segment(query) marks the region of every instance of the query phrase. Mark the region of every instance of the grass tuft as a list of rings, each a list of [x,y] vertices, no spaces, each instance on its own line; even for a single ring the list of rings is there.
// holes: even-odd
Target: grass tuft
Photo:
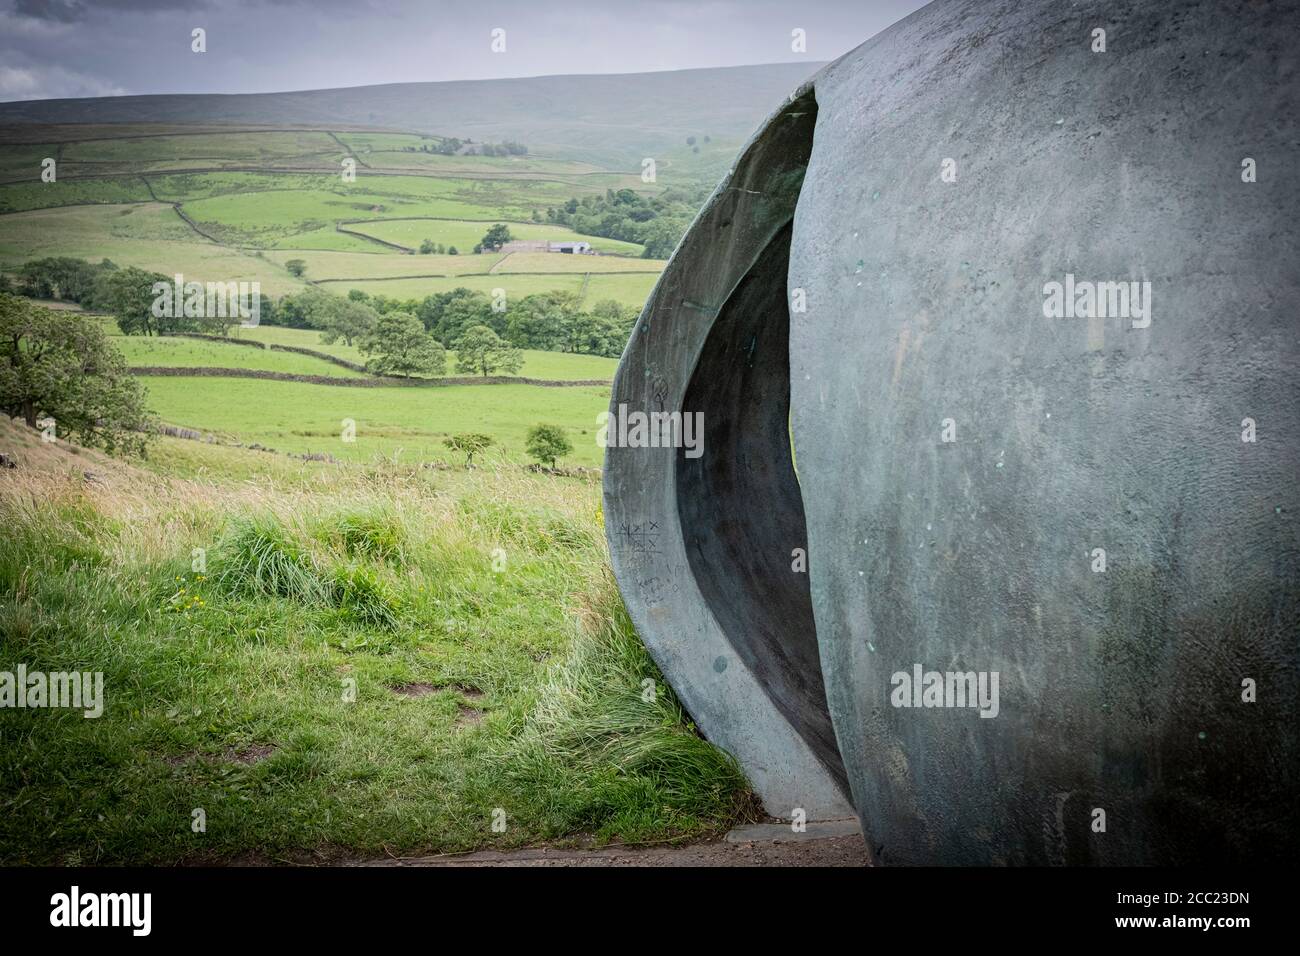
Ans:
[[[555,665],[537,690],[536,703],[515,734],[503,742],[498,756],[513,790],[537,794],[544,809],[543,827],[556,833],[592,828],[600,839],[644,840],[669,831],[683,837],[726,827],[737,818],[751,816],[754,811],[743,772],[733,757],[702,739],[642,645],[611,581],[564,659]]]
[[[367,625],[384,628],[397,627],[399,611],[396,600],[387,586],[373,570],[363,565],[350,565],[335,568],[329,580],[329,595],[332,603],[354,619]]]
[[[220,543],[215,571],[217,585],[232,592],[293,599],[308,604],[324,601],[330,595],[330,588],[309,551],[302,547],[274,517],[258,516],[236,521],[227,537]]]
[[[321,522],[317,529],[320,539],[349,557],[385,561],[400,566],[406,561],[406,533],[400,518],[392,509],[376,507],[365,510],[341,512]]]

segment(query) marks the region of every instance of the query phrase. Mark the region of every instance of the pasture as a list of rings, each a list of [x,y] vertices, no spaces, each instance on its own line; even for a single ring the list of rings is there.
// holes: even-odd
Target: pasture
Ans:
[[[14,272],[23,261],[50,256],[69,256],[95,262],[107,257],[120,266],[134,266],[171,275],[177,272],[200,281],[260,281],[263,294],[278,296],[302,290],[306,286],[277,264],[246,251],[207,241],[179,218],[173,208],[165,204],[147,203],[128,205],[68,206],[0,216],[0,268]]]
[[[599,467],[604,452],[596,443],[597,415],[609,408],[608,386],[545,387],[513,384],[354,388],[293,382],[217,377],[157,377],[144,379],[152,406],[166,422],[233,440],[261,444],[287,453],[326,453],[340,460],[363,462],[383,457],[410,465],[433,461],[459,464],[459,457],[443,446],[442,439],[464,431],[490,434],[497,444],[487,458],[525,462],[526,431],[538,423],[561,425],[575,450],[562,464]],[[355,440],[345,440],[345,421],[355,422]]]
[[[131,366],[151,366],[177,368],[210,367],[231,368],[308,375],[325,375],[343,377],[360,377],[365,375],[326,361],[299,354],[182,337],[125,336],[118,334],[111,340]]]
[[[461,253],[469,253],[494,222],[504,220],[488,218],[484,221],[467,221],[450,218],[408,218],[375,218],[368,222],[347,224],[346,228],[392,243],[414,249],[425,239],[448,246],[455,245]],[[512,237],[523,240],[569,241],[586,240],[598,251],[627,256],[640,256],[641,246],[612,239],[580,235],[563,226],[534,223],[507,221]]]
[[[58,127],[59,142],[0,145],[0,270],[13,271],[27,259],[58,255],[113,262],[205,281],[259,281],[264,294],[280,296],[319,281],[339,295],[354,290],[413,299],[461,285],[488,292],[503,287],[511,297],[560,289],[583,293],[585,303],[607,298],[640,307],[654,278],[602,275],[615,272],[658,273],[663,262],[640,259],[640,245],[577,233],[567,227],[531,221],[534,215],[574,197],[626,186],[657,191],[626,173],[575,160],[531,156],[444,155],[417,150],[438,140],[407,133],[345,130],[185,130],[88,127],[86,141],[75,140],[74,128]],[[604,255],[590,257],[526,254],[472,256],[472,250],[493,222],[506,222],[516,238],[526,240],[585,240]],[[461,255],[403,255],[394,245],[416,250],[425,240],[458,250]],[[39,182],[40,160],[57,155],[61,175],[52,183]],[[283,264],[294,257],[307,261],[306,281],[290,276]],[[352,154],[359,161],[354,182],[343,181],[341,162]]]
[[[518,374],[523,377],[550,380],[612,380],[618,360],[606,357],[530,350],[521,350],[524,357],[524,364]],[[350,346],[341,341],[330,344],[321,343],[318,331],[265,325],[250,329],[236,328],[231,330],[231,338],[253,340],[273,344],[307,348],[353,362],[364,362],[365,356],[354,346]],[[334,368],[341,372],[348,370],[304,356],[320,368]],[[241,349],[239,356],[242,364],[243,352],[241,346],[227,346],[213,342],[214,348]],[[324,371],[316,371],[311,374],[332,374]],[[294,353],[272,353],[282,355]],[[124,340],[119,337],[115,342]]]

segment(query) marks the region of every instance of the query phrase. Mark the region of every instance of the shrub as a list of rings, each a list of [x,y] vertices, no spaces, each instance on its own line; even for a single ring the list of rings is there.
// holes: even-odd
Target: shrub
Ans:
[[[539,424],[532,427],[527,434],[526,451],[532,457],[554,469],[558,459],[572,452],[573,447],[561,427],[553,425]]]

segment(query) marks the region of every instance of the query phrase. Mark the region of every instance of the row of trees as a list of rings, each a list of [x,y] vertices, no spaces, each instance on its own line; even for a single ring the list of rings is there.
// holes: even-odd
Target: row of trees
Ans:
[[[528,149],[524,144],[509,140],[499,144],[483,143],[475,144],[473,140],[452,137],[430,142],[425,142],[418,146],[411,145],[403,147],[403,152],[420,152],[445,155],[467,154],[493,156],[527,155]]]
[[[312,288],[295,296],[281,299],[276,309],[277,316],[293,315],[302,321],[300,326],[320,330],[322,343],[331,344],[340,341],[357,348],[367,357],[366,369],[377,375],[417,376],[436,376],[446,374],[450,349],[456,352],[455,370],[462,374],[515,374],[523,363],[521,351],[504,340],[491,328],[481,323],[468,323],[456,329],[454,335],[435,336],[419,316],[410,309],[387,307],[380,312],[365,293],[355,291],[347,297],[340,297]]]
[[[438,254],[458,255],[460,253],[455,245],[447,246],[440,243],[435,243],[429,238],[424,239],[419,248],[419,253],[423,255]]]
[[[28,297],[73,302],[89,311],[113,314],[124,334],[156,335],[189,332],[224,334],[241,320],[238,316],[184,315],[184,308],[172,308],[163,316],[154,315],[155,283],[162,283],[171,288],[174,277],[133,267],[120,267],[107,258],[96,263],[69,257],[48,257],[29,261],[21,266],[12,282],[6,281],[12,290]]]
[[[445,354],[439,363],[438,351],[457,351],[457,370],[485,375],[517,372],[520,348],[618,357],[638,314],[635,308],[607,299],[583,309],[577,293],[559,290],[496,302],[483,292],[460,288],[407,300],[353,290],[344,298],[314,287],[276,299],[260,298],[261,323],[319,330],[325,344],[341,341],[367,352],[377,374],[441,374],[447,363]],[[60,257],[31,261],[18,271],[13,290],[28,296],[76,302],[89,310],[113,315],[124,334],[158,335],[185,332],[224,334],[240,320],[236,317],[184,316],[178,309],[160,317],[153,314],[155,283],[172,284],[172,277],[136,268]]]
[[[354,345],[373,322],[373,316],[401,312],[413,315],[444,348],[453,349],[468,329],[479,326],[488,328],[507,344],[517,348],[619,357],[639,311],[614,300],[600,300],[588,309],[581,306],[577,293],[561,290],[535,294],[504,303],[503,309],[494,309],[492,299],[485,293],[464,288],[431,294],[421,299],[403,299],[351,290],[346,298],[331,295],[315,287],[280,299],[272,307],[263,302],[262,323],[321,330],[327,342],[340,340]]]

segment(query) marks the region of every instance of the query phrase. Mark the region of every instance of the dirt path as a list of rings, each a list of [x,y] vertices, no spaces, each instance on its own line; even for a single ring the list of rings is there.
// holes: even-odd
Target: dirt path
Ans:
[[[810,824],[810,832],[796,837],[784,825],[749,827],[733,831],[726,838],[713,842],[680,846],[644,847],[607,847],[592,849],[561,849],[544,847],[512,851],[481,851],[464,854],[385,859],[350,863],[356,866],[471,867],[862,867],[869,866],[862,837],[856,832],[845,833],[844,826]]]
[[[843,837],[834,839],[794,843],[753,843],[735,844],[722,842],[673,847],[633,848],[604,848],[596,850],[560,850],[543,848],[508,852],[484,851],[461,855],[372,861],[353,865],[371,866],[452,867],[688,867],[692,866],[743,867],[855,867],[867,865],[861,837]]]

